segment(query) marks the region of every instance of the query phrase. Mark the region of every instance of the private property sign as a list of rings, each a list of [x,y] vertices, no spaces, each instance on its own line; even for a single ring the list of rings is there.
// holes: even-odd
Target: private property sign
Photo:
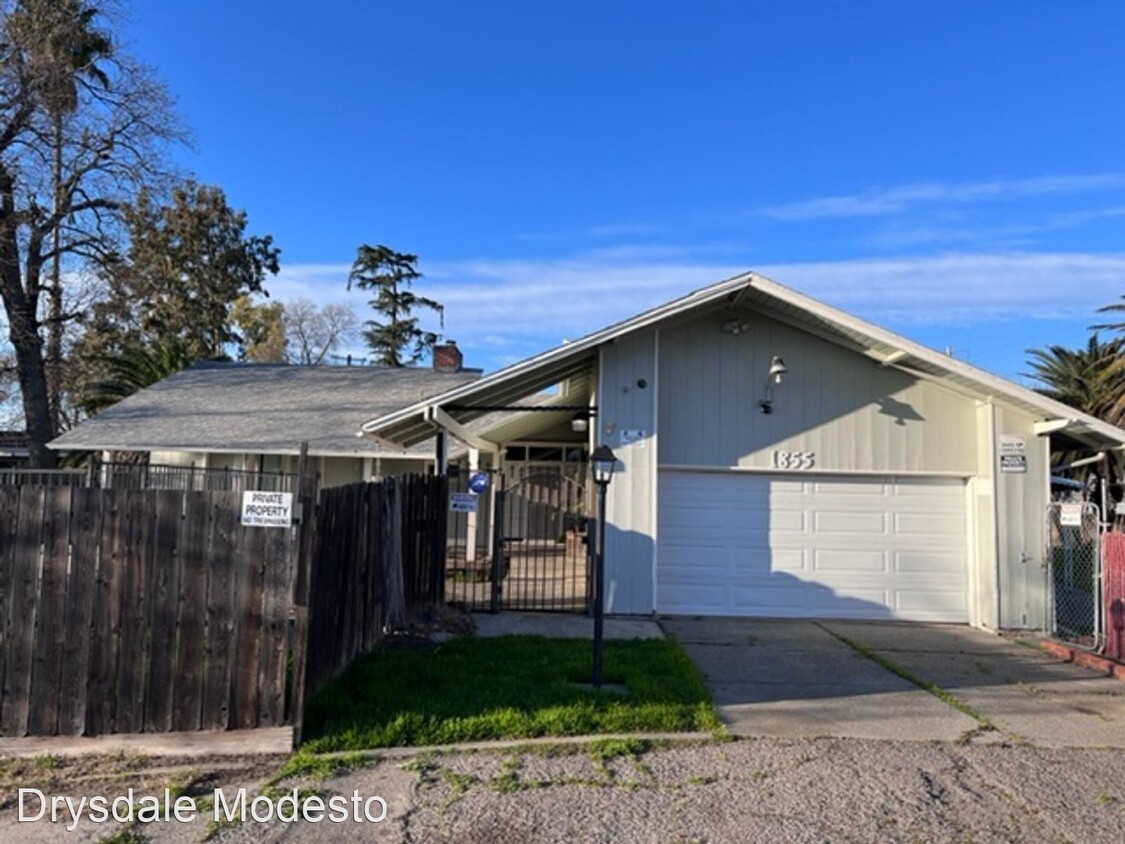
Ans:
[[[242,501],[241,525],[249,526],[289,528],[292,523],[292,493],[282,492],[244,491]]]
[[[1004,473],[1027,473],[1027,447],[1025,437],[1018,435],[1000,435],[999,448],[1000,471]]]

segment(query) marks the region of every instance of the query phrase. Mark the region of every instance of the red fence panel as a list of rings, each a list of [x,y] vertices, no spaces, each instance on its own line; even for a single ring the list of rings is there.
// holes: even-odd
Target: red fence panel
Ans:
[[[1119,661],[1125,661],[1125,533],[1117,532],[1109,532],[1103,535],[1103,570],[1105,609],[1106,655]]]

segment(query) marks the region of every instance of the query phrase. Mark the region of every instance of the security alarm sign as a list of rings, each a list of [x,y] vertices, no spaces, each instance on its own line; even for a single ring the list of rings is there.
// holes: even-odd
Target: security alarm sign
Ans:
[[[1027,452],[1026,439],[1020,435],[1001,435],[999,439],[999,451],[1000,471],[1004,473],[1027,473]]]

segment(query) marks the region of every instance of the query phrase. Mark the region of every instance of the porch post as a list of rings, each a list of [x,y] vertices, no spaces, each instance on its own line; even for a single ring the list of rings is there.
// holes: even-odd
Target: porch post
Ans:
[[[478,522],[478,512],[475,510],[467,514],[466,546],[465,551],[467,564],[473,563],[476,558]],[[480,451],[476,448],[469,448],[469,475],[479,470],[480,462]]]
[[[447,473],[448,467],[446,433],[444,429],[439,428],[436,433],[435,438],[435,473],[439,475],[443,475]]]

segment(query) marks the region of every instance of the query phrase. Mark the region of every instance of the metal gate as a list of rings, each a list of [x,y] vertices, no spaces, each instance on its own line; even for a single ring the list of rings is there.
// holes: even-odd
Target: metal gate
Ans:
[[[1077,647],[1099,651],[1105,642],[1102,591],[1101,523],[1099,508],[1093,502],[1077,503],[1053,503],[1047,506],[1047,550],[1049,609],[1048,614],[1049,632],[1052,637]]]
[[[447,602],[477,611],[519,610],[587,613],[591,598],[590,548],[587,543],[588,499],[586,486],[556,467],[521,467],[507,480],[502,472],[486,472],[490,482],[485,490],[474,494],[469,490],[469,473],[450,474],[451,501],[447,543],[445,593]]]

